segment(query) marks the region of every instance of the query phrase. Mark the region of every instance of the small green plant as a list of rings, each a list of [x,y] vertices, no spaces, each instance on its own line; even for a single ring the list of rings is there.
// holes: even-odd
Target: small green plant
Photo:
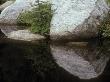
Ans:
[[[100,26],[99,27],[99,34],[101,34],[103,38],[110,38],[110,14],[108,14],[104,19]]]
[[[42,35],[47,34],[49,33],[49,29],[52,16],[51,4],[46,2],[41,2],[43,3],[39,3],[38,6],[31,11],[27,11],[23,13],[22,12],[18,18],[18,24],[21,25],[25,25],[32,31],[30,32],[37,33],[38,33]]]

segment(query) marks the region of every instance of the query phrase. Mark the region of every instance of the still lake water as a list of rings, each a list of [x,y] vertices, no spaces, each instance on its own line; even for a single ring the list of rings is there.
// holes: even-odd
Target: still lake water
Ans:
[[[108,43],[107,43],[102,46],[98,45],[97,42],[90,42],[85,45],[76,45],[64,43],[61,44],[53,43],[46,41],[35,42],[31,43],[27,42],[16,41],[2,38],[0,41],[0,82],[109,82],[110,80],[110,63],[109,59],[110,55],[110,44]],[[97,78],[93,78],[96,74]],[[91,69],[87,69],[90,67],[91,67]],[[91,78],[93,79],[87,79],[90,78]],[[88,65],[91,64],[93,65]],[[82,78],[84,79],[79,79]],[[77,65],[76,63],[77,61]]]

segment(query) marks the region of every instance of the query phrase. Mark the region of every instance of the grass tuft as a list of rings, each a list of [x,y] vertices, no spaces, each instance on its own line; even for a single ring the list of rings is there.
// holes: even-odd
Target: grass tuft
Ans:
[[[18,18],[18,24],[21,25],[26,25],[26,27],[30,29],[32,33],[38,33],[42,35],[50,33],[49,32],[50,24],[52,16],[52,12],[53,13],[51,9],[51,4],[46,2],[41,2],[43,3],[39,3],[39,5],[31,11],[27,11],[23,13],[20,14]]]

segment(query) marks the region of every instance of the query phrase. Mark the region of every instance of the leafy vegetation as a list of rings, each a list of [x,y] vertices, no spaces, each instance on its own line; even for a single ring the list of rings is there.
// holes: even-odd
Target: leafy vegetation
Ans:
[[[106,0],[109,2],[110,2],[110,0]]]
[[[105,20],[102,24],[101,28],[102,32],[102,36],[106,38],[110,38],[110,12],[105,18]],[[110,4],[110,0],[107,0],[109,4]]]
[[[110,5],[110,0],[106,0],[108,5]]]
[[[31,11],[27,11],[23,13],[22,12],[18,18],[18,24],[21,25],[26,25],[26,28],[28,28],[32,31],[30,32],[37,33],[38,33],[42,35],[47,34],[49,33],[49,29],[52,16],[51,4],[46,2],[41,2],[43,3],[39,3],[38,6]]]
[[[100,26],[99,27],[99,34],[102,35],[103,38],[110,38],[110,14],[108,14],[104,19]]]

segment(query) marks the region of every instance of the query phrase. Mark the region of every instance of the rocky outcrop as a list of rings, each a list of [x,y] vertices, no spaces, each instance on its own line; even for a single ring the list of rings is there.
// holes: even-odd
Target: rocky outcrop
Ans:
[[[53,56],[56,61],[56,62],[59,66],[63,68],[67,71],[75,76],[79,77],[81,79],[88,79],[95,78],[102,74],[109,59],[110,59],[105,52],[103,53],[102,49],[97,49],[96,46],[94,47],[90,45],[86,46],[84,46],[86,45],[82,46],[83,43],[79,43],[82,45],[80,45],[76,43],[76,45],[74,46],[72,43],[70,46],[70,42],[68,45],[68,43],[66,44],[62,44],[64,45],[58,44],[57,45],[53,44],[51,46],[51,52]],[[80,46],[78,47],[79,46],[75,47],[77,45],[78,45]]]
[[[26,29],[27,30],[21,30],[15,26],[17,26],[17,19],[20,14],[21,13],[25,11],[30,11],[34,6],[35,8],[36,1],[38,0],[16,0],[13,4],[7,7],[1,12],[0,19],[0,28],[3,33],[9,38],[19,40],[30,41],[37,40],[41,40],[46,38],[40,35],[31,33],[30,31]],[[42,1],[49,1],[47,0],[39,0]]]
[[[105,17],[109,10],[109,8],[105,1],[105,0],[72,0],[38,0],[41,1],[48,1],[52,3],[52,7],[53,11],[55,11],[53,15],[52,22],[51,20],[50,36],[52,40],[69,40],[82,39],[86,39],[90,38],[95,37],[98,35],[98,30],[97,28],[101,21],[103,21],[104,16]],[[31,10],[35,5],[37,0],[16,0],[13,4],[4,9],[1,13],[0,18],[0,26],[1,24],[5,25],[8,24],[12,25],[16,25],[17,23],[17,19],[20,13]],[[6,33],[4,29],[2,29],[5,33]]]
[[[52,19],[50,33],[52,41],[53,40],[69,40],[82,39],[86,39],[90,38],[95,37],[98,35],[98,30],[97,28],[99,24],[100,26],[100,22],[103,21],[104,15],[105,17],[109,10],[109,9],[108,5],[107,5],[105,0],[52,0],[52,9],[55,11]]]

